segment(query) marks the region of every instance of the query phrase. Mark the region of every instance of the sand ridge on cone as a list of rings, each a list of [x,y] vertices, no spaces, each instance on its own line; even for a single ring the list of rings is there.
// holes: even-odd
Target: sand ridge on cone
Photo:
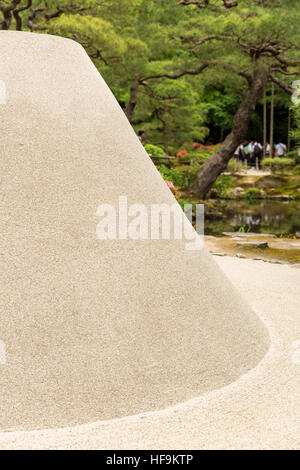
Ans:
[[[104,240],[96,238],[97,210],[100,203],[118,204],[119,196],[126,195],[130,204],[174,203],[174,198],[143,148],[117,102],[82,47],[74,41],[47,35],[0,31],[1,78],[6,88],[6,104],[1,105],[0,236],[1,275],[0,286],[0,340],[6,344],[6,364],[0,364],[0,429],[28,429],[74,425],[164,408],[228,384],[258,364],[268,349],[269,337],[264,325],[238,294],[205,249],[187,252],[184,240]]]

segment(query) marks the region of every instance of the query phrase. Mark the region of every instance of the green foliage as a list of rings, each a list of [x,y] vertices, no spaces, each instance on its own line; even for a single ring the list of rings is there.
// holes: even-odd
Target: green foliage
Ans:
[[[234,187],[235,186],[230,176],[220,175],[216,180],[211,188],[215,188],[218,192],[218,196],[221,198],[227,198],[229,189]]]
[[[242,233],[246,233],[250,232],[250,227],[247,227],[247,225],[243,225],[239,227],[238,232]]]
[[[289,158],[296,158],[298,155],[298,150],[293,150],[291,151],[286,153],[286,157]]]
[[[259,198],[260,194],[260,190],[258,188],[252,187],[254,188],[248,188],[245,195],[247,199],[251,200]]]
[[[182,210],[184,210],[184,206],[187,204],[191,204],[191,201],[188,200],[183,198],[179,198],[178,201],[179,204]]]
[[[245,166],[242,161],[231,158],[233,159],[230,159],[229,163],[228,163],[226,171],[228,171],[231,173],[238,173],[244,170],[245,168]]]
[[[162,164],[157,167],[160,172],[162,176],[165,180],[173,182],[176,187],[180,187],[184,188],[188,186],[190,179],[188,173],[181,172],[173,168],[169,168]]]
[[[205,113],[197,101],[197,95],[190,84],[184,80],[180,81],[163,81],[159,82],[151,82],[144,92],[137,104],[135,112],[135,120],[144,122],[143,127],[148,140],[155,142],[162,140],[165,148],[172,144],[179,145],[182,140],[195,138],[202,141],[209,130],[203,125]]]
[[[193,167],[197,169],[206,161],[211,157],[216,150],[217,146],[206,146],[197,142],[185,142],[181,147],[177,153],[177,159],[176,164],[186,163]]]
[[[204,89],[202,99],[204,108],[207,113],[207,121],[208,125],[213,125],[219,127],[224,131],[229,131],[232,126],[232,122],[234,114],[236,111],[239,104],[239,97],[233,94],[228,94],[224,88],[221,90],[216,89],[210,85]]]
[[[22,20],[22,29],[58,35],[73,39],[81,43],[112,90],[136,130],[144,128],[147,142],[157,145],[160,152],[173,153],[186,141],[203,141],[208,138],[212,142],[219,142],[231,129],[234,115],[244,95],[248,85],[245,75],[253,75],[254,69],[265,70],[272,64],[282,68],[284,73],[273,71],[277,78],[290,85],[291,81],[290,72],[298,73],[299,67],[285,67],[285,60],[298,61],[300,44],[299,7],[295,0],[266,0],[262,1],[238,0],[238,6],[227,10],[223,10],[221,0],[211,0],[208,8],[198,8],[194,5],[184,6],[175,0],[49,0],[18,1],[4,0],[1,5],[23,7],[19,15]],[[190,149],[182,162],[191,162],[192,171],[200,167],[213,152]],[[292,135],[293,139],[300,144],[300,106],[295,106],[293,112],[296,125]],[[290,100],[276,86],[275,105],[280,106],[286,111],[290,105]],[[251,128],[255,135],[262,128],[261,109],[252,115]],[[211,65],[199,74],[190,73],[209,60]],[[16,29],[16,16],[12,12],[10,29]],[[274,168],[282,168],[289,165],[282,160]],[[278,54],[271,52],[277,48],[284,61],[278,60]],[[229,170],[233,171],[237,166],[230,162]],[[133,103],[132,110],[128,112],[128,105]],[[266,163],[273,169],[273,163]]]
[[[55,33],[66,37],[79,39],[82,44],[86,47],[87,51],[91,54],[97,50],[101,50],[102,57],[104,58],[110,55],[120,55],[125,53],[126,49],[126,43],[116,32],[112,24],[102,18],[98,18],[88,15],[83,16],[78,14],[63,14],[58,18],[56,18],[49,22],[48,31],[50,33]]]
[[[286,154],[286,158],[289,158],[294,159],[296,164],[300,164],[300,156],[298,152],[298,149],[291,151]]]
[[[198,150],[200,151],[195,151],[188,153],[183,157],[179,157],[180,161],[183,162],[188,162],[192,165],[198,164],[196,165],[200,166],[201,165],[210,158],[213,152],[205,150]]]
[[[159,147],[155,145],[151,144],[146,144],[145,147],[146,152],[151,156],[153,156],[162,157],[166,155],[164,151]]]
[[[265,158],[262,163],[265,168],[269,168],[274,171],[281,171],[285,169],[286,168],[291,167],[295,165],[295,160],[292,158],[288,158],[277,157],[273,158]]]
[[[300,146],[300,104],[291,107],[295,124],[295,128],[292,130],[291,135],[291,136],[296,143]]]

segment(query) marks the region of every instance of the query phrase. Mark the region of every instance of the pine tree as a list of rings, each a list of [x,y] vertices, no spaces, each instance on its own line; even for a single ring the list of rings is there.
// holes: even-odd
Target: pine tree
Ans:
[[[82,44],[114,92],[128,118],[136,128],[145,128],[148,139],[167,148],[193,138],[200,140],[206,136],[208,123],[218,127],[226,137],[214,155],[202,165],[195,180],[190,186],[191,191],[203,199],[219,174],[225,169],[236,148],[245,138],[250,120],[266,88],[270,89],[270,82],[276,85],[275,100],[279,94],[279,88],[289,94],[293,91],[291,85],[299,73],[300,59],[300,34],[298,24],[298,8],[294,0],[98,0],[5,0],[0,2],[1,28],[56,34],[74,39]]]
[[[249,122],[257,104],[262,97],[267,83],[272,81],[288,93],[292,92],[288,76],[297,75],[300,63],[300,37],[298,25],[298,9],[294,2],[288,1],[242,1],[236,2],[221,2],[205,1],[197,2],[182,1],[178,3],[182,6],[190,6],[190,18],[182,22],[182,30],[190,32],[182,34],[182,43],[188,46],[189,54],[194,57],[192,61],[198,65],[195,70],[200,70],[202,64],[204,70],[208,67],[213,67],[216,75],[226,76],[229,72],[232,81],[244,80],[242,99],[233,120],[232,128],[222,144],[211,158],[203,164],[190,188],[197,196],[203,199],[219,174],[225,169],[236,148],[245,139]]]

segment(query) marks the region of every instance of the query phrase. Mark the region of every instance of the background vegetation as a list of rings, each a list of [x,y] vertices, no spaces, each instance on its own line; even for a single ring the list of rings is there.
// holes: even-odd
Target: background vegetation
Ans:
[[[110,87],[136,131],[145,131],[145,144],[157,146],[148,152],[158,157],[164,154],[179,155],[181,168],[191,162],[190,168],[185,168],[180,177],[186,184],[198,179],[194,189],[199,198],[205,196],[218,176],[226,167],[236,145],[245,138],[263,140],[263,91],[265,91],[268,114],[271,96],[271,87],[275,86],[274,104],[275,108],[274,140],[287,143],[290,127],[295,128],[291,135],[292,142],[300,143],[300,106],[291,106],[292,82],[299,77],[300,56],[299,8],[296,1],[292,0],[49,0],[6,0],[0,2],[1,28],[55,34],[73,39],[81,43]],[[205,144],[206,148],[190,149],[185,146],[186,141]],[[284,166],[284,162],[269,162],[269,167]],[[167,173],[166,166],[158,162],[162,172]],[[270,131],[268,118],[266,133]]]

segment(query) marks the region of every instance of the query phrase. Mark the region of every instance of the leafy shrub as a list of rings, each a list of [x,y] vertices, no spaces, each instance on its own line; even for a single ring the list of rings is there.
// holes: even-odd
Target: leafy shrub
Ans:
[[[295,158],[298,154],[298,150],[293,150],[291,151],[286,153],[285,156],[288,158]]]
[[[228,164],[226,170],[232,173],[236,173],[240,172],[245,169],[243,162],[238,160],[238,161],[234,159],[231,159]]]
[[[297,174],[300,174],[300,164],[298,164],[294,169]]]
[[[298,153],[298,149],[291,151],[286,154],[287,159],[288,158],[290,158],[294,159],[296,164],[300,164],[300,155]]]
[[[277,157],[273,158],[268,158],[264,159],[262,163],[264,167],[269,168],[274,171],[283,170],[286,168],[291,167],[295,165],[295,160],[292,158],[284,158]]]
[[[257,199],[260,195],[260,190],[258,188],[254,188],[254,187],[252,188],[248,188],[245,195],[247,199],[251,200],[253,199]]]
[[[177,153],[177,157],[181,158],[185,158],[188,154],[188,150],[184,149],[182,150],[181,150]]]
[[[250,227],[247,227],[247,225],[243,225],[239,227],[238,232],[242,233],[246,233],[250,231]]]
[[[215,150],[218,145],[206,145],[196,142],[185,142],[182,147],[184,149],[188,151],[189,152],[191,152],[195,150]]]
[[[151,144],[146,144],[144,148],[149,155],[158,157],[162,157],[166,155],[164,151],[159,147],[155,145]]]
[[[202,163],[212,155],[216,150],[219,145],[219,144],[213,146],[205,145],[196,142],[190,143],[185,142],[187,143],[184,143],[181,149],[177,152],[177,156],[186,161],[193,157],[198,158],[202,158]]]
[[[195,163],[197,162],[197,163],[201,165],[207,160],[210,158],[213,152],[205,150],[200,150],[202,151],[195,151],[188,154],[189,159]]]
[[[175,168],[169,168],[166,166],[162,164],[157,167],[160,172],[162,176],[165,180],[170,181],[177,187],[184,187],[188,186],[190,179],[188,175],[186,173],[177,171]]]
[[[172,181],[169,181],[165,180],[165,184],[166,183],[168,187],[175,196],[177,199],[177,195],[176,194],[178,190],[179,189],[175,187]]]
[[[186,153],[185,149],[181,151],[176,154],[180,157],[180,163],[188,163],[191,165],[201,166],[204,162],[210,158],[213,153],[213,151],[207,150],[199,150],[187,153]]]
[[[263,158],[262,165],[267,168],[272,168],[273,165],[274,167],[274,162],[275,158],[265,158],[264,160]]]
[[[177,147],[171,146],[173,145],[168,145],[168,154],[173,156],[176,155],[177,151]]]
[[[181,198],[180,199],[179,197],[178,202],[182,210],[184,210],[184,205],[186,204],[190,204],[192,203],[188,200]]]
[[[219,197],[222,198],[226,198],[229,188],[231,188],[235,187],[231,177],[229,176],[220,175],[216,180],[212,186],[212,188],[213,188],[217,189]]]

